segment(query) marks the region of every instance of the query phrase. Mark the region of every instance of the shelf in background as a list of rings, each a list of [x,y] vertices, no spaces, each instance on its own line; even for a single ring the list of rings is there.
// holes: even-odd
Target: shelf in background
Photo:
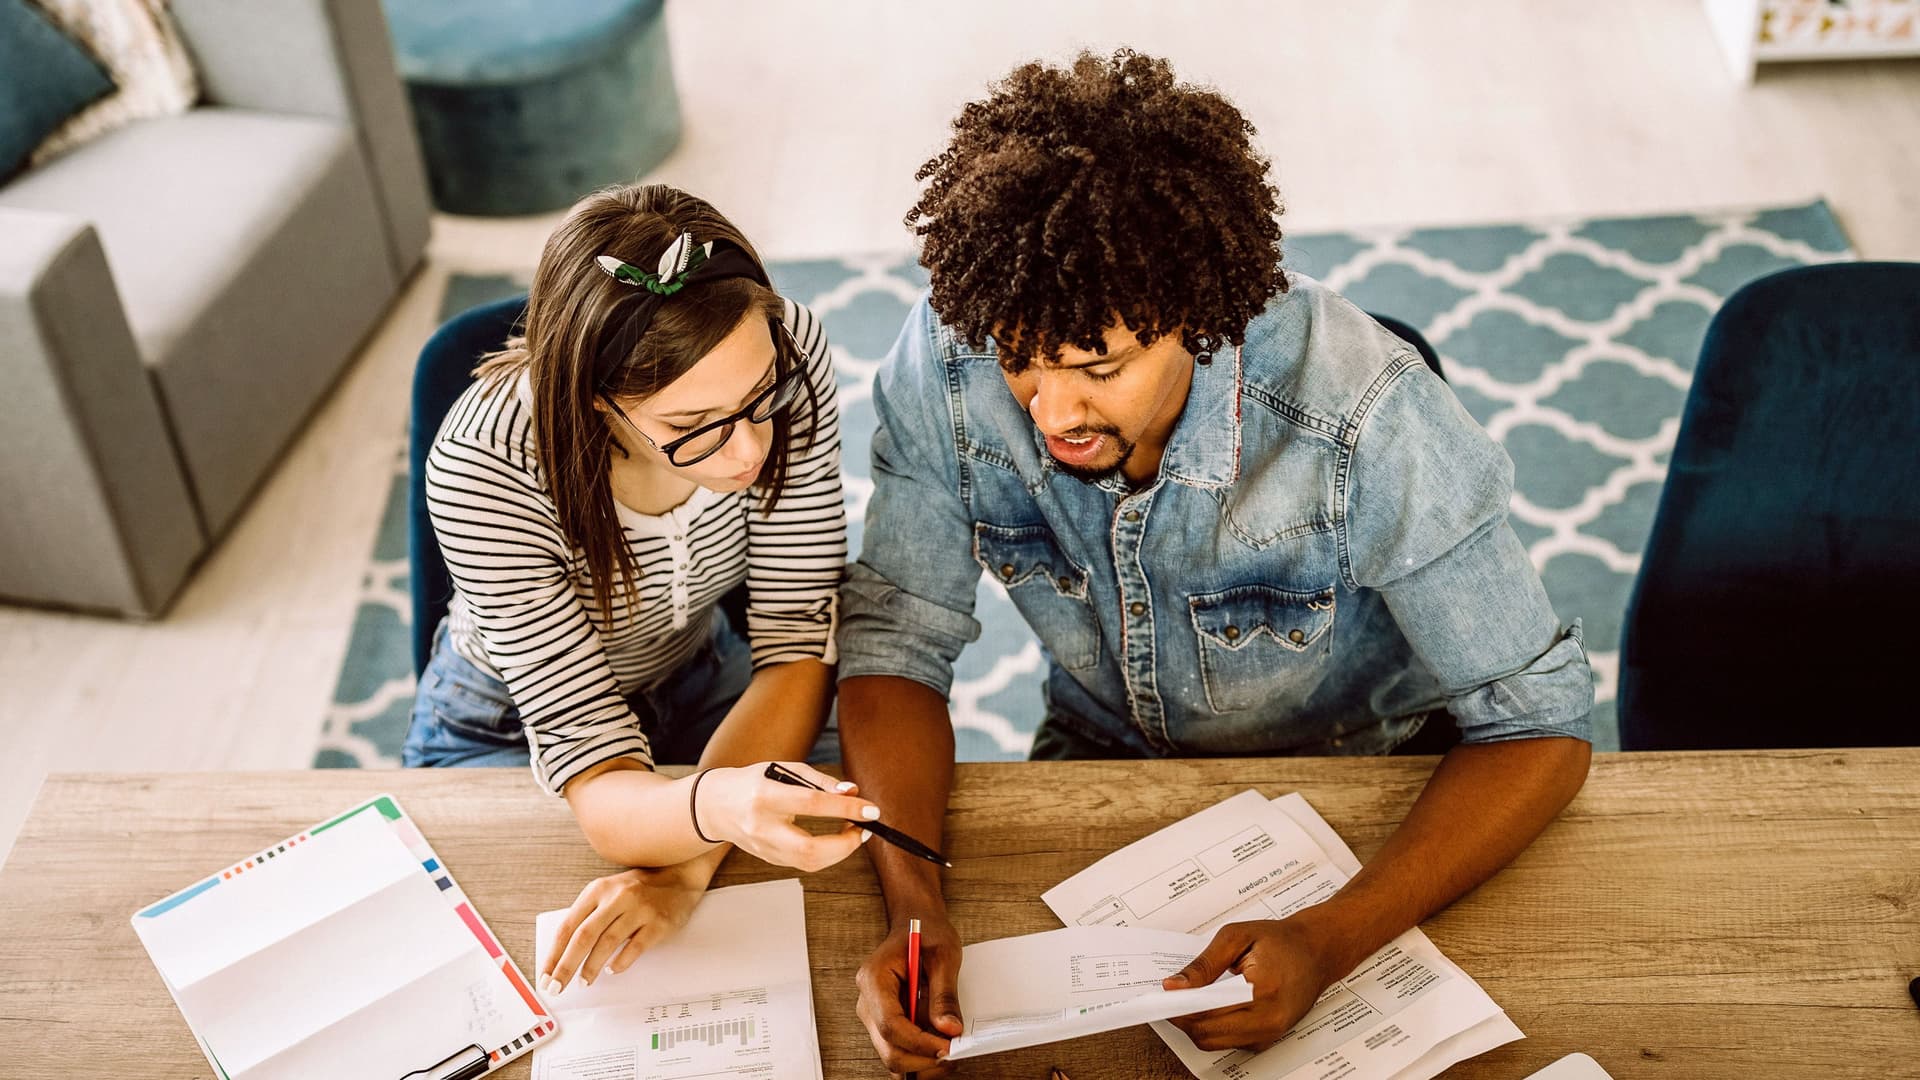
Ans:
[[[1751,83],[1757,63],[1781,61],[1832,60],[1920,56],[1920,0],[1704,0],[1711,24],[1737,80]]]

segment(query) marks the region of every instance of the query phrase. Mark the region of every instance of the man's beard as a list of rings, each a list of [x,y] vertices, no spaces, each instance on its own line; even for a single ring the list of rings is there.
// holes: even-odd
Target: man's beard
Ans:
[[[1103,437],[1111,441],[1121,452],[1113,465],[1094,468],[1070,465],[1049,454],[1056,469],[1083,482],[1091,484],[1097,483],[1120,472],[1128,462],[1135,448],[1134,443],[1124,438],[1116,431],[1108,429],[1089,430],[1085,434]]]

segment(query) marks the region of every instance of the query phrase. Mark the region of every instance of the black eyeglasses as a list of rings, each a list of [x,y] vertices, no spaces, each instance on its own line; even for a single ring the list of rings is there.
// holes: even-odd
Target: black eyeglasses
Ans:
[[[744,420],[757,424],[766,422],[791,405],[798,398],[807,358],[801,353],[798,362],[785,372],[776,375],[775,381],[737,412],[707,424],[664,444],[657,443],[629,419],[611,401],[607,402],[639,436],[677,467],[687,467],[706,459],[726,445],[737,423]]]

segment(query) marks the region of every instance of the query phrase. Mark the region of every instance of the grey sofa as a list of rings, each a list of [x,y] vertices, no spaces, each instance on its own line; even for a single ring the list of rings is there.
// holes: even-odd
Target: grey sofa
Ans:
[[[145,616],[161,613],[207,548],[221,536],[423,256],[429,229],[427,184],[378,0],[170,0],[205,87],[201,104],[184,115],[136,122],[0,186],[0,598]]]

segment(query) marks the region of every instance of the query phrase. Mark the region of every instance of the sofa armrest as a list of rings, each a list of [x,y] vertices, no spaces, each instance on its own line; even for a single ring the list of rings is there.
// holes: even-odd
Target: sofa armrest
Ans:
[[[149,616],[161,612],[205,547],[204,534],[148,372],[139,357],[97,235],[89,224],[64,214],[0,206],[0,504],[10,508],[0,516],[0,597]]]
[[[171,0],[170,7],[196,65],[207,104],[329,118],[354,127],[382,208],[396,278],[404,279],[420,261],[428,239],[431,211],[424,167],[405,91],[399,77],[380,0]]]

